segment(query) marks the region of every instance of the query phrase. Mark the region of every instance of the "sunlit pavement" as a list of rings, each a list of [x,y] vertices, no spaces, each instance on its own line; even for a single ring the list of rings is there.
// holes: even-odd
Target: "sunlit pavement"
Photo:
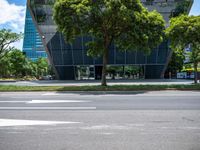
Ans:
[[[104,94],[97,92],[90,93],[82,92],[78,93],[54,92],[0,92],[0,150],[21,150],[25,149],[32,150],[109,150],[199,150],[200,146],[200,92],[194,91],[169,91],[147,92],[138,92],[140,91],[127,94]]]
[[[42,80],[40,81],[26,81],[8,82],[0,82],[0,85],[10,85],[27,86],[77,86],[94,85],[100,85],[100,80],[88,80],[74,81],[70,81],[52,80]],[[189,80],[171,79],[156,79],[152,80],[148,79],[144,80],[140,79],[142,80],[106,80],[108,81],[108,85],[170,85],[187,84],[192,84],[193,82],[193,80]]]

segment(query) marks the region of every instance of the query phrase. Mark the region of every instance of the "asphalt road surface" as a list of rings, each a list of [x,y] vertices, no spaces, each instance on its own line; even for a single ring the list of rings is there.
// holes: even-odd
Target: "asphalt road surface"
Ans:
[[[155,92],[136,92],[123,94],[119,92],[107,94],[102,92],[88,93],[72,93],[50,92],[0,93],[0,150],[200,150],[200,92],[192,91],[159,91]]]

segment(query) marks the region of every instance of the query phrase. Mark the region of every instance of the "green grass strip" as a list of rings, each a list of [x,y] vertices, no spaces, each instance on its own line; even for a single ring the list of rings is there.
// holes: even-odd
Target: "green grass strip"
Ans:
[[[4,85],[0,85],[0,91],[2,92],[6,92],[23,91],[140,91],[145,90],[149,91],[168,90],[200,90],[200,84],[195,84],[197,85],[191,84],[193,85],[121,85],[103,86],[20,86]]]

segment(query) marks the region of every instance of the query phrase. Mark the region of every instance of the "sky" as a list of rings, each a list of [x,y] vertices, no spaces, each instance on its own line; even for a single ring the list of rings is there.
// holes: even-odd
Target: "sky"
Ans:
[[[26,0],[0,0],[0,11],[1,9],[0,17],[0,29],[4,28],[11,29],[12,29],[13,32],[15,32],[19,33],[24,31],[25,16],[26,8]],[[194,0],[194,2],[192,8],[190,12],[190,15],[200,15],[200,0]],[[21,41],[14,43],[14,46],[19,49],[22,49],[23,42],[23,38]]]

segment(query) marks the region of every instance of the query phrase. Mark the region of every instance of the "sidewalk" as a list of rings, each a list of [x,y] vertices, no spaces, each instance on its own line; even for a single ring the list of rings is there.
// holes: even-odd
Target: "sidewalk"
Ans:
[[[41,81],[25,81],[9,82],[3,81],[5,82],[0,82],[0,85],[8,85],[25,86],[87,86],[100,85],[101,80],[84,80],[78,81],[54,80],[43,80]],[[171,79],[143,79],[139,80],[107,80],[108,85],[175,85],[188,84],[192,84],[193,82],[193,80],[189,80]]]

